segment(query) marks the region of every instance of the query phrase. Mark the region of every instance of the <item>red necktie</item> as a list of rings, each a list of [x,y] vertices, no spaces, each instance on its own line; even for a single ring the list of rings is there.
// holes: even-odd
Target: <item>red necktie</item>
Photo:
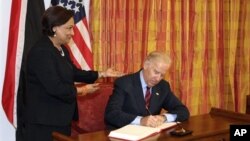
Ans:
[[[151,97],[150,88],[149,87],[145,87],[148,89],[146,89],[146,93],[145,97],[146,107],[149,108],[150,98]]]

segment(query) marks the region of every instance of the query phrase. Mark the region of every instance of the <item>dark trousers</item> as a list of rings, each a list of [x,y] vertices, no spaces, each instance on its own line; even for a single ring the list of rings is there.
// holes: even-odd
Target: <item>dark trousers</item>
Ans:
[[[70,136],[71,132],[71,127],[70,125],[66,126],[54,126],[38,124],[25,124],[24,130],[23,132],[24,136],[24,141],[53,141],[52,134],[53,131],[56,131],[66,135]]]

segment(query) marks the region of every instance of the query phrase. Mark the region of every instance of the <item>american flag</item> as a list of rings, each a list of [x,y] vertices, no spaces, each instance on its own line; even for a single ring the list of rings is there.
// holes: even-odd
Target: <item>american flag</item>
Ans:
[[[74,63],[77,67],[85,70],[89,70],[93,69],[93,56],[91,46],[88,24],[86,15],[85,10],[86,6],[88,9],[89,5],[89,0],[52,0],[51,3],[53,6],[58,5],[74,11],[74,19],[75,23],[74,30],[74,34],[73,39],[67,46],[71,55],[71,58]]]

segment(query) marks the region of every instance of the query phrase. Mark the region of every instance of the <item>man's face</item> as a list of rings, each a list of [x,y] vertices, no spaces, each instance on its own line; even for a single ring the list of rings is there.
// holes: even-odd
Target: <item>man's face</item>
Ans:
[[[144,63],[143,76],[145,81],[148,87],[152,87],[159,83],[164,77],[166,73],[170,66],[171,65],[169,65],[162,61],[157,62],[155,61],[147,61]]]

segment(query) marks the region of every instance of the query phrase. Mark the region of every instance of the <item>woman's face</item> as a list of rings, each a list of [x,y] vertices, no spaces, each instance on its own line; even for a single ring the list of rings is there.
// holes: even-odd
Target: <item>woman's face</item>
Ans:
[[[71,39],[74,34],[73,28],[74,26],[74,21],[73,17],[71,18],[64,24],[63,25],[54,27],[55,33],[56,36],[54,36],[59,44],[65,44],[69,43]]]

